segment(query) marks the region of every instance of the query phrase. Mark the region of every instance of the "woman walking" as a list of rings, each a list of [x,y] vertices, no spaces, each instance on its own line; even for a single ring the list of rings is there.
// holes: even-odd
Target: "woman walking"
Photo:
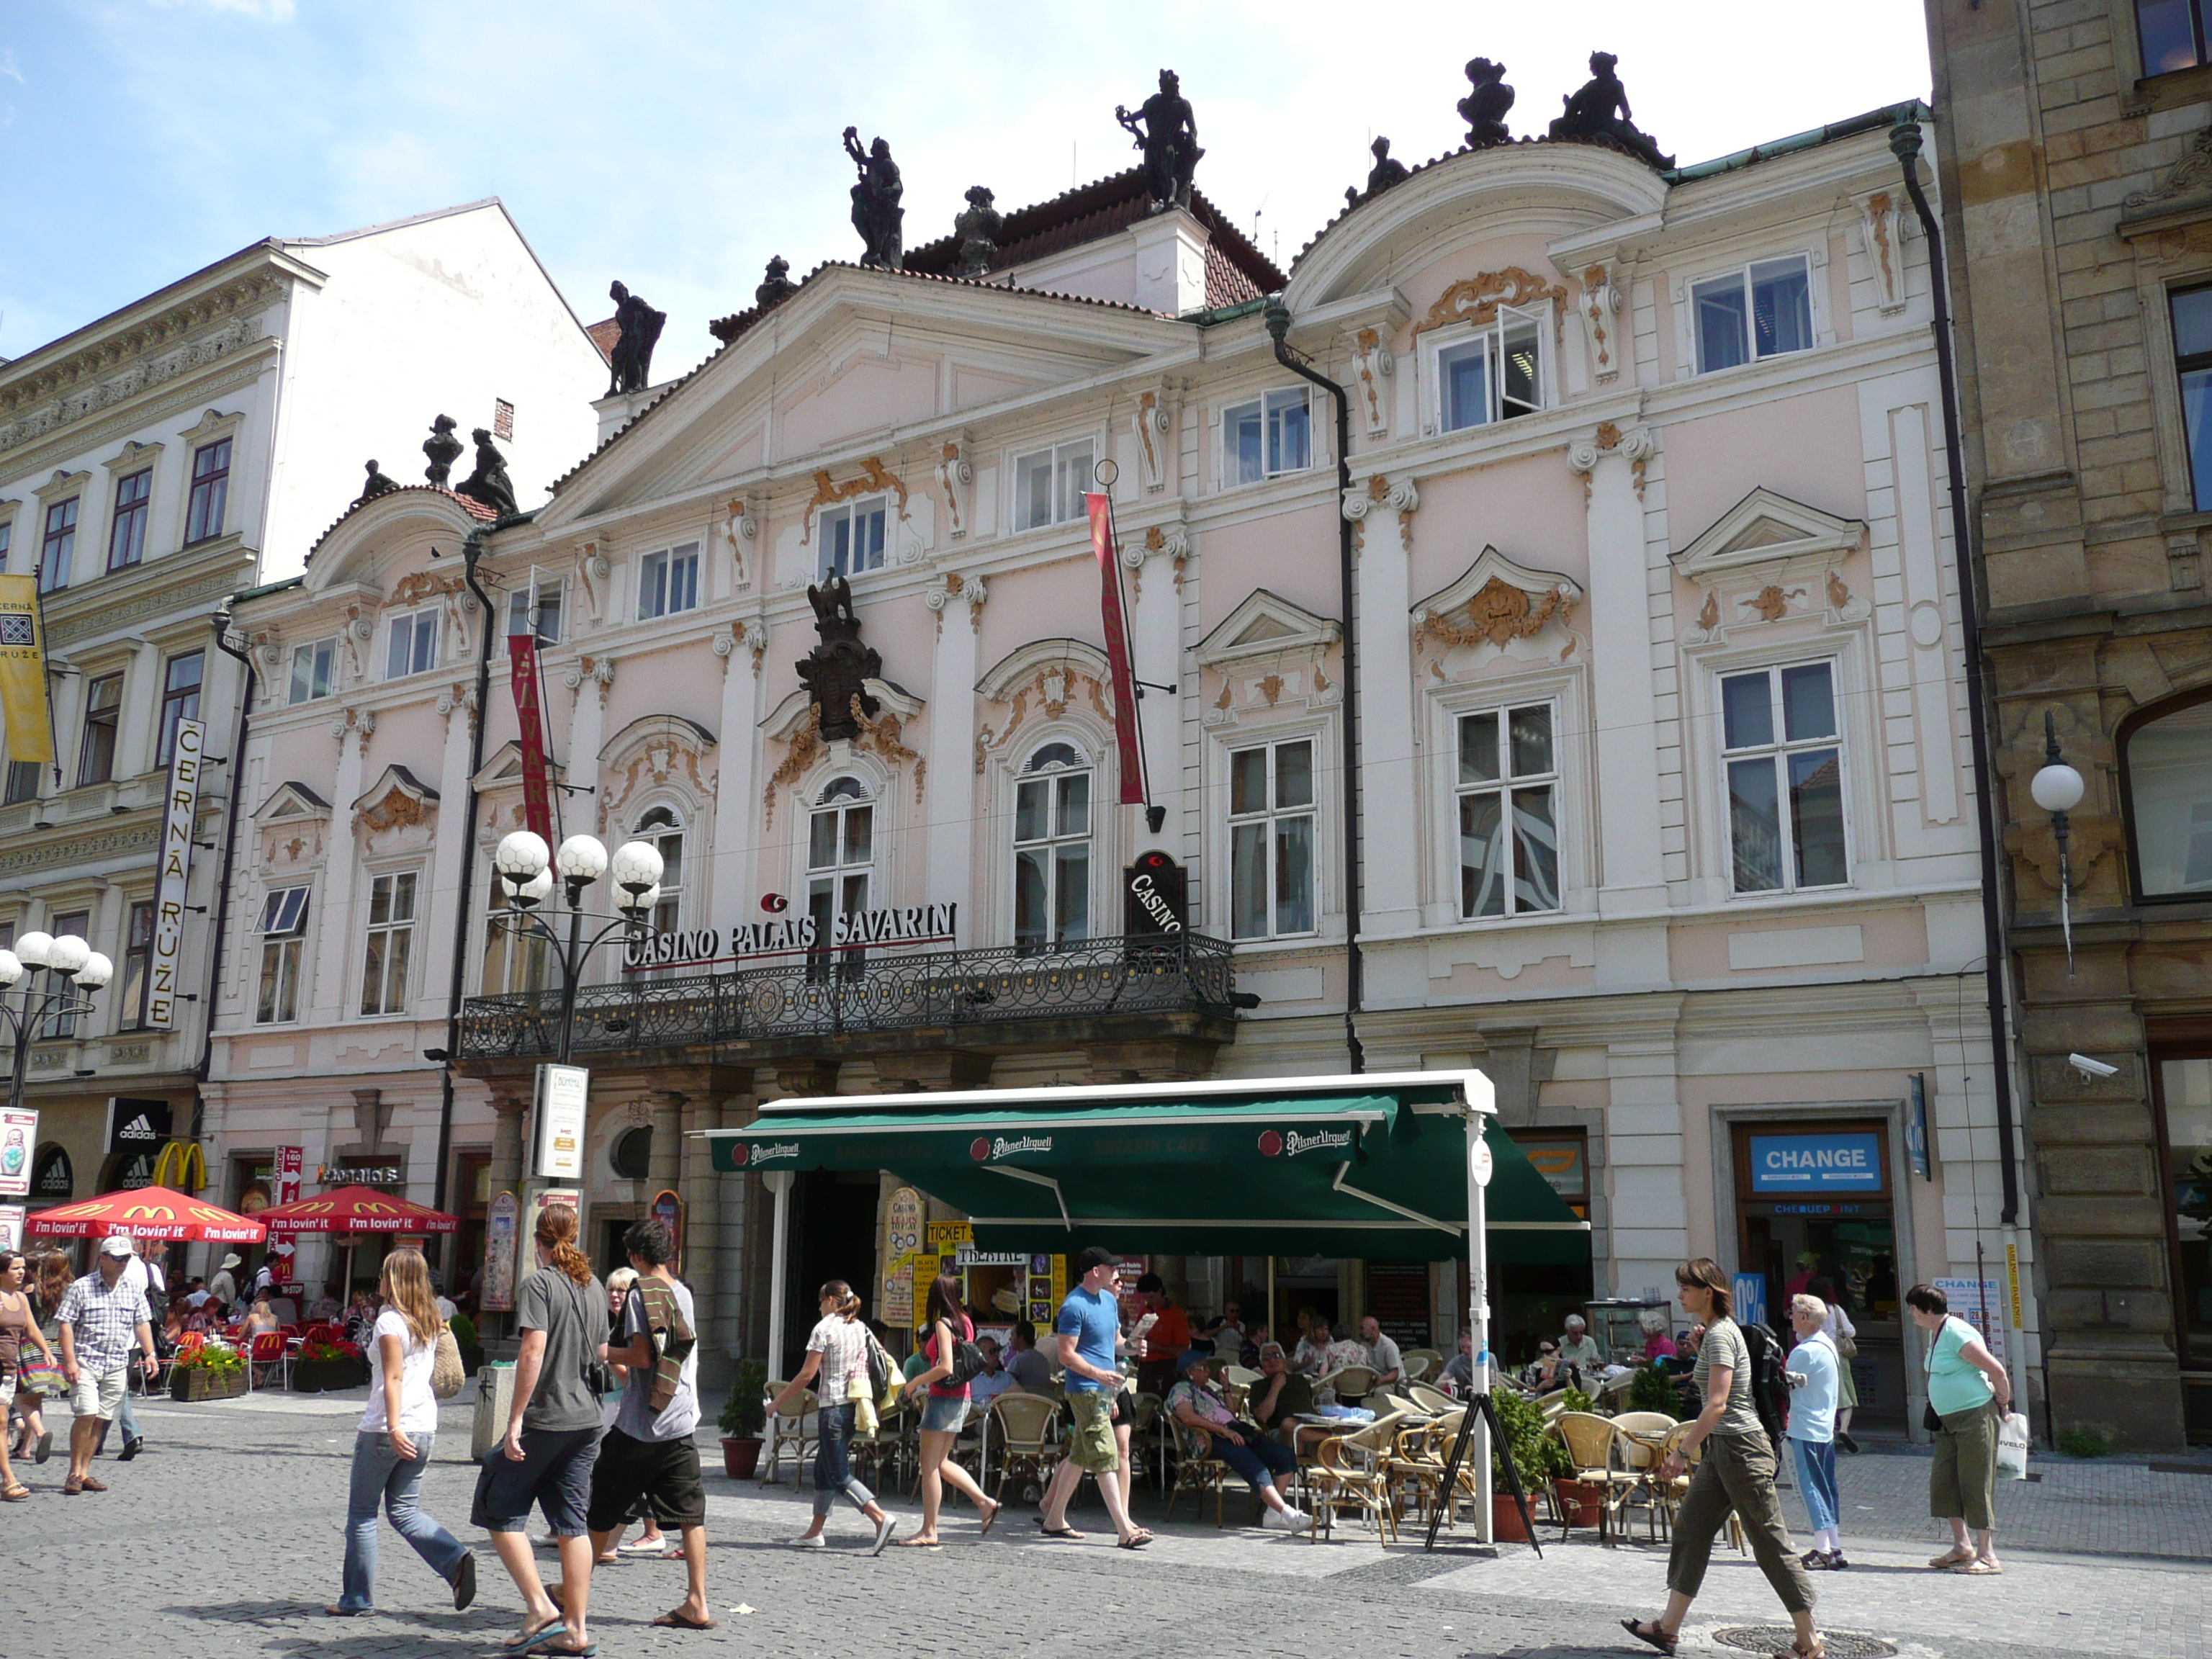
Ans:
[[[1677,1267],[1678,1300],[1686,1312],[1705,1327],[1692,1376],[1705,1405],[1661,1467],[1663,1478],[1675,1480],[1686,1471],[1688,1453],[1705,1448],[1675,1519],[1667,1580],[1670,1594],[1665,1612],[1653,1621],[1621,1620],[1629,1633],[1664,1654],[1674,1654],[1681,1624],[1702,1584],[1713,1540],[1732,1510],[1738,1516],[1763,1573],[1792,1616],[1796,1636],[1791,1648],[1778,1650],[1774,1659],[1820,1659],[1826,1653],[1812,1620],[1814,1592],[1802,1566],[1790,1555],[1790,1540],[1775,1489],[1776,1456],[1753,1407],[1748,1345],[1733,1317],[1729,1279],[1716,1261],[1700,1257]]]
[[[439,1334],[444,1327],[430,1292],[427,1264],[419,1250],[410,1248],[392,1250],[382,1264],[380,1288],[383,1306],[371,1329],[374,1342],[368,1405],[357,1432],[352,1462],[341,1599],[325,1610],[336,1617],[353,1617],[373,1610],[380,1501],[395,1528],[434,1571],[451,1587],[454,1608],[465,1609],[474,1600],[477,1581],[475,1556],[417,1504],[420,1486],[431,1455],[439,1415],[432,1380]]]
[[[33,1259],[24,1258],[24,1281],[17,1288],[27,1301],[32,1328],[37,1334],[36,1344],[51,1362],[55,1358],[50,1325],[72,1278],[70,1258],[57,1249]],[[36,1464],[45,1464],[51,1454],[52,1437],[42,1419],[43,1397],[37,1390],[18,1388],[12,1407],[15,1419],[23,1424],[23,1431],[15,1455],[30,1457]]]
[[[644,1530],[637,1540],[627,1544],[620,1543],[620,1529],[607,1548],[595,1558],[599,1565],[617,1565],[623,1555],[635,1554],[656,1557],[680,1556],[680,1551],[672,1551],[648,1504],[641,1499],[629,1519],[643,1519]],[[638,1277],[635,1269],[626,1265],[612,1269],[606,1280],[611,1313],[608,1342],[611,1353],[617,1346],[626,1346],[621,1330],[625,1302]],[[629,1368],[611,1361],[610,1366],[616,1386],[603,1397],[602,1420],[606,1429],[613,1428],[626,1389]],[[622,1530],[626,1530],[630,1520],[625,1519]],[[543,1541],[558,1544],[550,1538]]]
[[[2009,1376],[1971,1325],[1949,1313],[1944,1291],[1923,1283],[1907,1291],[1905,1299],[1915,1326],[1931,1335],[1928,1358],[1928,1415],[1936,1452],[1929,1475],[1930,1515],[1949,1522],[1954,1540],[1950,1549],[1929,1561],[1931,1567],[1978,1577],[2002,1571],[1994,1551],[1994,1498],[1998,1429],[2012,1400]]]
[[[21,1353],[26,1347],[37,1347],[51,1364],[55,1357],[33,1318],[29,1297],[23,1288],[27,1261],[20,1252],[0,1252],[0,1425],[7,1421],[17,1393]],[[9,1436],[0,1432],[0,1501],[21,1501],[29,1496],[29,1489],[17,1480],[9,1461],[6,1443]]]
[[[1815,1278],[1808,1287],[1808,1293],[1824,1301],[1830,1311],[1825,1330],[1836,1348],[1839,1361],[1834,1443],[1846,1453],[1857,1454],[1861,1449],[1850,1432],[1852,1417],[1859,1401],[1850,1361],[1856,1358],[1856,1328],[1829,1279]]]
[[[879,1555],[898,1524],[878,1506],[871,1490],[852,1474],[848,1449],[855,1428],[856,1406],[851,1396],[855,1378],[866,1387],[868,1376],[867,1352],[875,1338],[858,1316],[861,1301],[844,1280],[823,1283],[818,1293],[819,1320],[807,1339],[805,1359],[797,1375],[785,1385],[770,1405],[770,1416],[780,1416],[790,1401],[812,1383],[817,1387],[818,1404],[813,1515],[809,1528],[792,1542],[800,1548],[827,1547],[823,1533],[836,1492],[841,1492],[876,1528],[871,1556]]]
[[[1813,1548],[1802,1557],[1799,1564],[1808,1571],[1841,1571],[1849,1565],[1841,1550],[1833,1440],[1840,1362],[1828,1332],[1831,1310],[1814,1295],[1801,1294],[1792,1298],[1789,1315],[1799,1340],[1789,1357],[1786,1377],[1792,1390],[1786,1432],[1813,1534]]]
[[[945,1483],[969,1497],[982,1515],[979,1537],[988,1534],[1001,1508],[950,1455],[970,1405],[968,1382],[952,1383],[956,1344],[974,1340],[974,1325],[962,1308],[958,1278],[941,1273],[933,1283],[926,1307],[930,1327],[922,1348],[929,1366],[904,1385],[908,1399],[927,1394],[920,1431],[920,1465],[923,1515],[921,1531],[902,1547],[939,1547],[936,1526]]]

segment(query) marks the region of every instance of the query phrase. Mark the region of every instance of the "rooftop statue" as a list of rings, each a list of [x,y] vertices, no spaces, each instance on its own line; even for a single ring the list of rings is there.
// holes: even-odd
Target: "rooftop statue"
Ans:
[[[654,309],[641,297],[632,294],[621,281],[611,283],[609,296],[616,301],[619,336],[611,356],[611,379],[607,396],[639,392],[648,385],[651,357],[666,319],[666,313]]]
[[[1675,158],[1661,153],[1655,141],[1634,125],[1624,85],[1614,72],[1618,59],[1614,55],[1599,51],[1590,56],[1591,81],[1564,100],[1564,113],[1549,125],[1551,138],[1606,137],[1656,167],[1672,168]]]
[[[431,436],[421,446],[430,464],[424,474],[431,485],[447,488],[452,464],[462,454],[464,446],[453,434],[457,422],[450,416],[441,413],[434,420]]]
[[[1407,166],[1389,156],[1390,139],[1379,136],[1371,142],[1370,149],[1375,160],[1365,185],[1365,195],[1371,198],[1405,179],[1410,173]]]
[[[1515,101],[1515,88],[1503,82],[1506,66],[1481,57],[1471,59],[1464,70],[1473,88],[1455,106],[1468,128],[1467,143],[1476,146],[1506,141],[1511,137],[1504,118]]]
[[[515,516],[518,507],[501,453],[493,445],[490,432],[481,427],[471,431],[476,447],[474,471],[455,489],[455,493],[471,498],[493,509],[502,518]]]
[[[779,255],[771,257],[766,266],[764,280],[756,290],[756,306],[764,311],[799,291],[799,285],[788,279],[789,262]]]
[[[1194,118],[1189,102],[1180,95],[1178,76],[1172,70],[1162,70],[1159,76],[1159,90],[1134,114],[1117,105],[1115,118],[1135,137],[1135,147],[1142,151],[1151,210],[1156,214],[1174,207],[1190,209],[1195,166],[1205,152],[1197,143]]]
[[[363,489],[351,505],[357,507],[383,494],[397,490],[402,487],[393,479],[381,472],[378,460],[372,459],[364,463],[367,477]]]
[[[851,190],[853,224],[862,238],[865,250],[860,263],[864,267],[895,270],[902,270],[902,179],[885,139],[878,135],[866,153],[859,145],[856,128],[848,125],[842,136],[845,149],[860,170],[860,177]]]
[[[1000,251],[998,239],[1004,228],[1004,216],[994,207],[994,191],[977,185],[966,191],[967,210],[957,216],[954,229],[959,240],[960,275],[978,279],[988,275]]]

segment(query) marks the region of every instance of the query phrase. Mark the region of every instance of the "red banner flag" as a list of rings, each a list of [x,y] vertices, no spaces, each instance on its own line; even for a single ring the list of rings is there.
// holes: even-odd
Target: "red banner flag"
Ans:
[[[1122,805],[1146,805],[1150,799],[1131,651],[1109,495],[1097,493],[1085,495],[1092,545],[1101,574],[1103,624],[1112,680],[1121,779],[1119,799]]]
[[[526,827],[552,845],[553,835],[546,762],[541,724],[537,666],[537,639],[533,634],[510,635],[511,681],[518,720],[522,763]]]

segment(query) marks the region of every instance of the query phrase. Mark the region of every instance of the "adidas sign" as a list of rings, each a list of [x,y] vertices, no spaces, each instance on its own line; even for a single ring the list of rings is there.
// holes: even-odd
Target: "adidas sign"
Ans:
[[[150,1141],[157,1140],[161,1137],[146,1115],[143,1112],[117,1131],[117,1139]]]

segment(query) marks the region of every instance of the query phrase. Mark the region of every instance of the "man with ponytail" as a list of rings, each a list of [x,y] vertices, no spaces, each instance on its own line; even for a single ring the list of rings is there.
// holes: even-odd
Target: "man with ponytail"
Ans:
[[[566,1204],[548,1204],[540,1212],[532,1234],[538,1268],[523,1280],[515,1297],[516,1323],[522,1334],[507,1435],[485,1459],[475,1493],[471,1521],[491,1533],[495,1550],[526,1602],[522,1626],[505,1651],[589,1658],[598,1649],[588,1638],[586,1618],[592,1556],[586,1516],[603,1419],[595,1361],[605,1361],[606,1294],[577,1243],[577,1212]],[[534,1502],[556,1539],[562,1570],[558,1600],[540,1578],[526,1527]]]

